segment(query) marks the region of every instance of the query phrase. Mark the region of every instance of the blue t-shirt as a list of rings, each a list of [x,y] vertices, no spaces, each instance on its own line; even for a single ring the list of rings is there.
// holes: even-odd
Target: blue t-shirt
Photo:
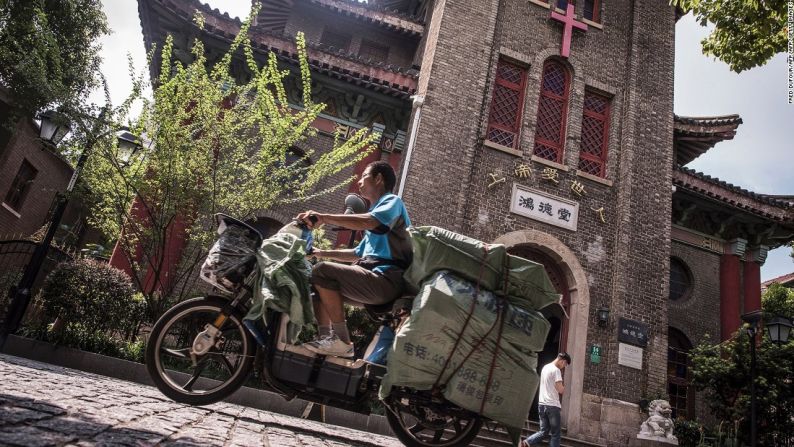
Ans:
[[[362,240],[355,249],[355,254],[361,258],[368,257],[376,257],[383,260],[398,260],[398,264],[407,265],[411,262],[412,254],[412,248],[407,229],[411,224],[407,211],[403,202],[399,197],[390,193],[386,193],[369,209],[369,214],[377,220],[381,225],[373,230],[366,230]],[[373,271],[382,272],[388,268],[393,268],[393,265],[384,265],[373,268]]]

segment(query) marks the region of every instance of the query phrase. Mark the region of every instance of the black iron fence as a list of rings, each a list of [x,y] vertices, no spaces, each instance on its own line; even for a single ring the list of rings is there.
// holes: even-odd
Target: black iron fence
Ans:
[[[38,244],[29,240],[0,240],[0,321],[4,320],[7,314],[7,307],[15,288],[18,283]],[[74,259],[74,253],[68,253],[52,245],[48,251],[47,257],[33,285],[31,296],[35,296],[38,292],[46,277],[55,267],[58,263]]]

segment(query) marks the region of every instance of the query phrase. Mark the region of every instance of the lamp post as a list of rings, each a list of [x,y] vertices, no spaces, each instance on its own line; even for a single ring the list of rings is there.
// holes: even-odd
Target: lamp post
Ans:
[[[749,338],[751,359],[750,370],[751,379],[750,388],[751,401],[750,418],[750,447],[757,447],[757,409],[755,384],[756,380],[756,335],[760,329],[760,325],[763,320],[763,314],[761,310],[757,310],[741,316],[742,321],[749,324],[747,331]],[[772,316],[765,325],[769,337],[771,341],[777,344],[783,344],[787,343],[792,326],[791,322],[784,318],[779,316]]]
[[[105,112],[103,109],[98,118],[90,117],[93,122],[93,127],[89,135],[89,140],[80,155],[71,178],[64,193],[57,193],[45,236],[37,246],[18,284],[14,289],[8,311],[0,327],[0,351],[2,351],[8,336],[17,330],[23,318],[30,301],[31,289],[38,275],[45,260],[48,251],[67,206],[72,191],[87,159],[91,148],[101,135],[99,133],[100,127],[105,124],[103,119]],[[71,129],[62,117],[50,110],[40,115],[41,121],[40,138],[48,144],[57,145]]]
[[[749,337],[751,359],[750,372],[751,379],[750,388],[751,403],[750,416],[750,447],[757,447],[757,419],[755,383],[756,379],[756,346],[755,337],[759,328],[760,323],[762,319],[762,312],[758,310],[740,316],[743,322],[748,323],[747,333]]]

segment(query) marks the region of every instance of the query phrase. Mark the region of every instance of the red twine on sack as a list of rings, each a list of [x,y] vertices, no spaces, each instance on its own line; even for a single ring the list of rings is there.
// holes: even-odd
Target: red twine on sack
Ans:
[[[498,311],[497,318],[486,333],[475,345],[448,377],[450,380],[477,350],[489,336],[498,323],[497,340],[494,348],[485,389],[481,403],[479,413],[483,413],[488,394],[493,378],[493,373],[496,367],[496,359],[499,352],[504,325],[505,316],[508,304],[506,299],[509,281],[508,256],[505,256],[503,265],[504,269],[504,297],[499,297],[494,294],[495,299],[497,299],[497,307]],[[451,351],[446,360],[432,388],[436,390],[448,366],[458,347],[463,334],[467,328],[473,315],[480,292],[480,288],[485,269],[489,246],[488,244],[484,244],[483,249],[483,256],[478,279],[476,283],[475,291],[470,308],[463,326],[457,335],[456,340]]]

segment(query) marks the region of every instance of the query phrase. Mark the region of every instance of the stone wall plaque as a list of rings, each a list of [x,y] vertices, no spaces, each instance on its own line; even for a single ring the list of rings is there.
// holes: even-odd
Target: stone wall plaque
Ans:
[[[642,369],[642,363],[643,349],[639,347],[630,345],[625,343],[619,343],[618,360],[617,364],[640,370]]]
[[[579,208],[579,204],[576,202],[552,196],[540,191],[514,183],[510,206],[510,212],[549,224],[567,229],[573,231],[577,231],[577,225]]]

